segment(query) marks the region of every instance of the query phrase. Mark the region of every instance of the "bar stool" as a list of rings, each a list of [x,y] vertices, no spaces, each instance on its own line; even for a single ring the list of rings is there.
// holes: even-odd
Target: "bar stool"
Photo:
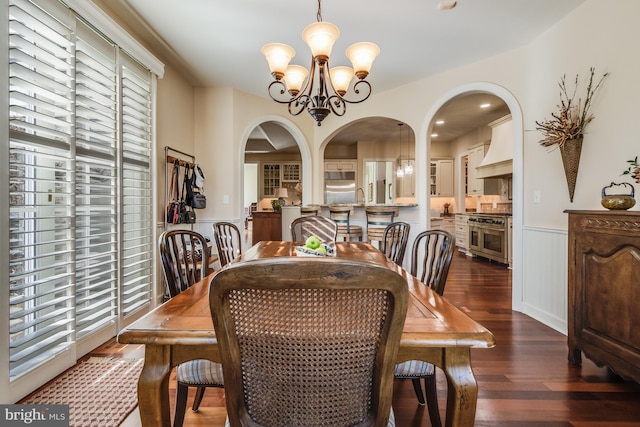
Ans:
[[[338,225],[337,238],[346,241],[350,241],[355,238],[362,242],[363,234],[363,228],[360,226],[350,224],[350,217],[354,212],[354,208],[351,206],[342,206],[330,205],[329,208],[330,218],[335,221]]]
[[[367,240],[370,242],[378,242],[379,248],[384,238],[384,232],[387,225],[392,224],[399,213],[399,209],[397,207],[389,206],[366,206],[365,211],[367,218]]]
[[[308,206],[301,206],[300,210],[301,214],[301,216],[315,216],[319,215],[320,210],[320,206],[310,205]]]

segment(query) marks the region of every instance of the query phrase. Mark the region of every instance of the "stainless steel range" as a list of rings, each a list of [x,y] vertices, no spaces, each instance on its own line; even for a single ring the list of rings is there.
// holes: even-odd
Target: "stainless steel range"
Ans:
[[[469,249],[472,254],[490,259],[504,264],[508,264],[507,216],[496,214],[471,214],[468,219],[469,229]]]

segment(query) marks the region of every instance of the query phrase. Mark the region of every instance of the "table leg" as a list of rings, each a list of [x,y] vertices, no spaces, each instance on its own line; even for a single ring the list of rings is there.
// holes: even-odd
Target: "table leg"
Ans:
[[[470,348],[466,347],[457,347],[455,348],[446,348],[444,355],[444,365],[443,369],[447,377],[448,385],[448,393],[445,425],[448,427],[473,427],[474,424],[478,392],[477,384],[471,367]]]
[[[168,385],[171,369],[171,346],[165,346],[145,344],[145,359],[143,368],[138,383],[138,399],[141,421],[143,427],[171,427],[169,394]]]

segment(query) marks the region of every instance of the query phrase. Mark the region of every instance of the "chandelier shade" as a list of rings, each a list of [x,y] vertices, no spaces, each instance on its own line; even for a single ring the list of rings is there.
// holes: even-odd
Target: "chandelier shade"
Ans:
[[[355,73],[358,77],[360,79],[366,78],[376,57],[379,55],[380,51],[379,47],[373,43],[367,42],[362,42],[351,45],[346,51],[346,55],[352,63]]]
[[[339,37],[340,33],[338,27],[331,23],[327,22],[317,22],[307,26],[303,31],[302,36],[303,39],[310,49],[314,58],[323,57],[329,58],[331,54],[333,46]]]
[[[285,44],[279,43],[271,43],[263,46],[262,52],[266,57],[271,74],[278,80],[282,78],[285,74],[289,63],[295,55],[295,50],[291,47]]]
[[[273,100],[279,103],[288,104],[289,113],[296,116],[306,109],[320,127],[323,119],[332,113],[338,116],[345,115],[347,103],[359,103],[368,99],[371,93],[371,84],[364,79],[369,75],[373,62],[380,52],[379,47],[373,43],[367,42],[356,43],[347,48],[346,55],[352,63],[353,68],[344,66],[329,68],[329,61],[333,47],[340,34],[338,27],[331,23],[322,21],[321,8],[321,0],[318,0],[317,22],[309,25],[303,30],[302,37],[309,47],[312,55],[310,68],[307,69],[299,65],[288,65],[295,54],[294,49],[283,43],[270,43],[263,46],[262,52],[267,60],[270,72],[274,79],[268,87],[268,93]],[[353,85],[354,77],[358,77]],[[347,97],[350,89],[352,94]]]
[[[287,69],[285,73],[283,78],[289,93],[293,96],[298,94],[304,82],[308,75],[308,70],[302,66],[296,65],[290,65]]]

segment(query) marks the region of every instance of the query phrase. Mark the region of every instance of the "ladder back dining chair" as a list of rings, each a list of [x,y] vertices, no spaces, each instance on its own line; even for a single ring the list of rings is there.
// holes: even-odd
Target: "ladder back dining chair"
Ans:
[[[232,261],[242,253],[242,238],[239,229],[233,223],[227,222],[217,222],[213,224],[214,238],[218,254],[220,265],[222,267]]]
[[[209,295],[211,313],[218,342],[225,378],[225,394],[229,426],[253,425],[270,426],[309,426],[313,425],[386,427],[395,425],[391,408],[393,389],[393,372],[408,303],[408,290],[406,280],[389,268],[362,261],[328,258],[279,257],[234,264],[218,272],[211,281]]]
[[[329,208],[330,218],[337,223],[338,227],[337,232],[337,238],[346,241],[351,241],[352,239],[356,239],[362,242],[363,234],[363,230],[362,226],[351,224],[351,218],[354,213],[354,208],[351,206],[344,206],[330,205]]]
[[[378,242],[380,248],[386,226],[394,222],[399,213],[399,208],[391,206],[366,206],[365,210],[367,221],[367,240],[370,242]]]
[[[410,273],[438,294],[443,295],[450,266],[455,246],[455,235],[443,230],[427,230],[417,235],[412,247]],[[427,408],[432,426],[438,427],[442,424],[439,412],[437,395],[435,366],[427,362],[413,360],[398,364],[395,368],[395,379],[411,379],[420,405],[425,405],[425,400],[419,379],[424,378]]]
[[[290,226],[292,241],[299,242],[303,242],[309,237],[313,235],[317,236],[321,241],[323,243],[331,243],[336,241],[338,227],[336,222],[324,216],[304,216],[293,220]]]
[[[381,251],[396,264],[402,266],[404,261],[405,254],[410,232],[410,224],[403,222],[395,222],[386,226],[381,244]]]
[[[210,255],[209,248],[205,237],[195,231],[187,230],[170,230],[162,233],[159,239],[159,249],[165,281],[168,289],[169,297],[173,298],[206,276],[210,272],[208,267]],[[203,397],[206,387],[224,387],[222,368],[220,364],[205,360],[199,359],[186,362],[177,366],[176,370],[177,384],[175,406],[174,427],[179,427],[183,425],[189,387],[197,387],[196,393],[192,407],[193,412],[197,412]]]
[[[301,216],[316,216],[320,214],[320,207],[316,205],[310,205],[306,206],[301,206],[300,208]]]

